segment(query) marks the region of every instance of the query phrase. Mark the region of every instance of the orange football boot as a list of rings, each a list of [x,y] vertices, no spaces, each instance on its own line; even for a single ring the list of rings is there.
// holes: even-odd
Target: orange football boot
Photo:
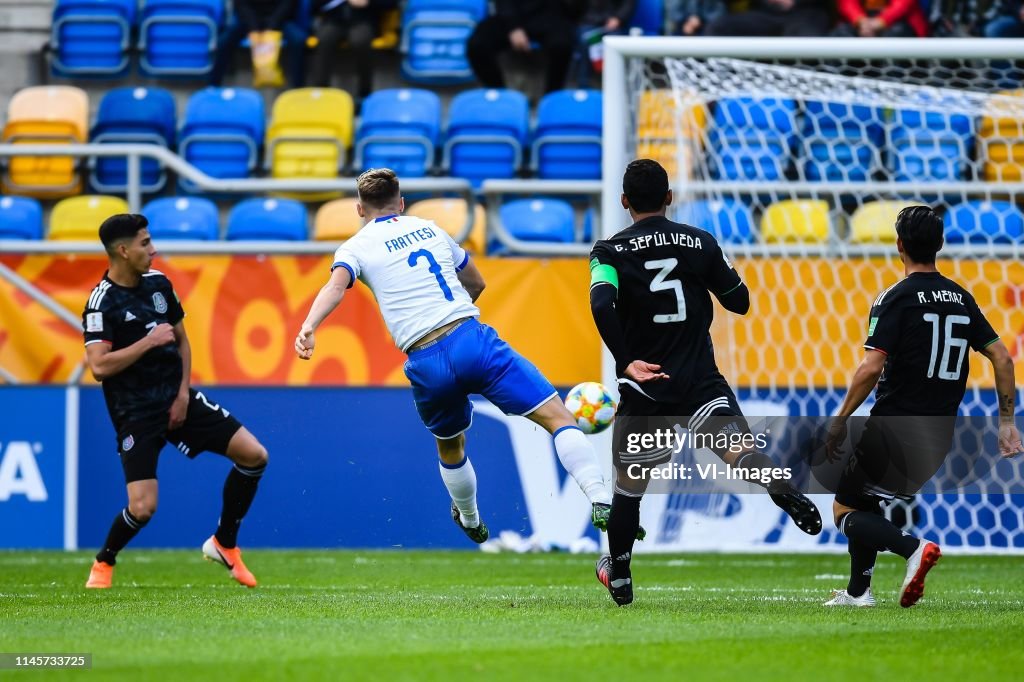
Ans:
[[[96,560],[92,566],[88,580],[85,587],[89,589],[107,589],[112,587],[112,579],[114,568],[112,565]]]
[[[249,571],[242,560],[241,551],[238,547],[230,549],[222,547],[215,537],[211,536],[202,546],[203,555],[207,560],[216,562],[225,566],[235,580],[246,587],[253,588],[257,586],[257,581],[253,574]]]

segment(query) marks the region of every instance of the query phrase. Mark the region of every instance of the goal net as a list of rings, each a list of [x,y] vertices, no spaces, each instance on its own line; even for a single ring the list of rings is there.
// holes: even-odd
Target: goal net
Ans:
[[[712,334],[721,371],[737,390],[749,414],[829,415],[836,409],[860,358],[872,299],[904,276],[895,245],[894,218],[905,205],[928,204],[944,215],[947,243],[937,267],[971,291],[1015,358],[1019,382],[1024,376],[1024,181],[1024,89],[1024,61],[1010,60],[1004,46],[971,40],[925,45],[936,41],[837,40],[805,41],[710,39],[619,39],[608,43],[605,77],[605,201],[618,199],[623,166],[631,158],[655,158],[668,170],[676,198],[669,216],[715,233],[752,291],[752,313],[742,317],[718,311]],[[922,494],[912,503],[890,505],[887,514],[946,547],[977,551],[1024,551],[1024,498],[1012,485],[989,481],[980,489]],[[962,409],[964,415],[997,414],[991,365],[972,353],[969,387]],[[698,502],[669,499],[660,515],[661,531],[686,534],[687,516],[725,514],[736,506],[727,499]],[[605,203],[605,231],[621,229],[621,211]],[[846,542],[828,531],[818,543],[840,547]],[[1024,461],[1009,463],[1018,478]]]

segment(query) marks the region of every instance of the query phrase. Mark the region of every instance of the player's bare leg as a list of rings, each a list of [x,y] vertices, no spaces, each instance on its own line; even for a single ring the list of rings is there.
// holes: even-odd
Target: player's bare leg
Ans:
[[[268,453],[251,432],[242,426],[230,439],[225,455],[235,464],[225,482],[223,493],[223,506],[219,524],[216,533],[204,542],[202,549],[205,558],[225,566],[237,582],[251,588],[257,585],[256,579],[243,563],[241,550],[237,546],[237,537],[240,525],[251,505],[268,461]]]
[[[577,483],[592,504],[592,524],[602,531],[606,530],[611,507],[611,498],[596,453],[561,400],[556,396],[525,416],[552,434],[556,453],[562,465]]]
[[[451,438],[436,438],[439,458],[439,468],[442,479],[452,499],[451,513],[453,520],[474,543],[481,544],[489,538],[489,530],[480,517],[476,499],[477,483],[474,469],[469,459],[465,454],[465,437],[463,433]]]
[[[148,522],[156,511],[158,499],[158,484],[156,479],[147,479],[127,483],[128,506],[116,516],[102,548],[94,561],[86,587],[92,589],[103,589],[112,587],[112,577],[117,554]]]

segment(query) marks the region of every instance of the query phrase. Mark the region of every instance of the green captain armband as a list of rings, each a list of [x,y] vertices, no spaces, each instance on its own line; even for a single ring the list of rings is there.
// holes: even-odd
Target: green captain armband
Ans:
[[[618,274],[613,266],[600,263],[596,258],[591,260],[590,266],[591,274],[591,287],[600,283],[609,283],[617,289],[619,285]]]

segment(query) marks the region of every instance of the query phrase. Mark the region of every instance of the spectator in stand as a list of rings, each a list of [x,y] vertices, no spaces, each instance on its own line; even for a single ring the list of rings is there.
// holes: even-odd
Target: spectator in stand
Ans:
[[[604,35],[625,34],[636,7],[636,0],[588,0],[587,7],[577,31],[579,37],[577,56],[579,65],[578,82],[579,87],[584,88],[590,87],[591,76],[595,73],[596,68],[603,60],[603,50],[600,42]]]
[[[312,81],[318,87],[330,87],[336,63],[337,52],[339,43],[346,40],[351,51],[357,79],[355,93],[358,99],[365,99],[373,90],[373,40],[379,35],[382,16],[385,12],[397,8],[399,0],[316,0],[318,23],[316,34],[318,43],[313,56]]]
[[[467,42],[467,56],[473,72],[485,88],[504,88],[505,82],[498,60],[499,54],[509,49],[524,53],[532,51],[531,41],[537,42],[546,53],[547,65],[545,80],[545,92],[551,92],[564,87],[573,51],[578,22],[585,8],[585,0],[497,0],[495,13],[479,22]]]
[[[676,35],[693,36],[702,35],[707,31],[707,26],[726,14],[726,6],[724,0],[670,0],[667,4],[667,10],[672,34]]]
[[[845,21],[836,28],[832,35],[842,37],[926,37],[928,32],[927,20],[918,0],[838,0],[838,10]]]
[[[997,0],[993,7],[993,11],[984,26],[983,35],[988,38],[1024,38],[1024,3],[1020,0]]]
[[[210,84],[220,87],[232,58],[244,39],[254,33],[266,31],[276,31],[282,34],[284,51],[287,59],[288,82],[291,87],[301,87],[304,81],[304,64],[306,33],[294,20],[298,4],[297,0],[234,0],[234,17],[228,21],[225,29],[219,37],[218,50],[210,77]]]
[[[800,37],[823,36],[827,34],[832,24],[831,2],[827,0],[751,0],[751,10],[732,14],[724,14],[709,24],[706,34],[714,36],[771,36]]]

